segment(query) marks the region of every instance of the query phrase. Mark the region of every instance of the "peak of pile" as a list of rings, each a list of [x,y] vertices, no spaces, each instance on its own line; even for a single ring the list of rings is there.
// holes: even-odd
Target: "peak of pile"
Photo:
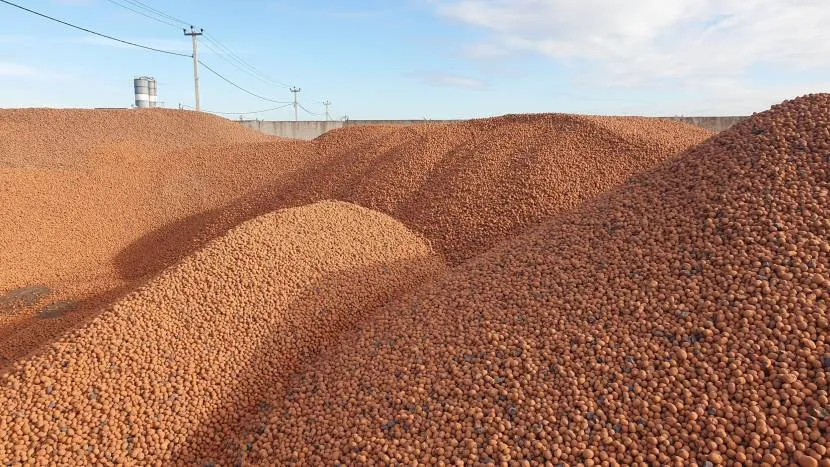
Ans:
[[[247,433],[262,429],[262,418],[281,395],[289,376],[302,365],[336,343],[340,336],[398,293],[443,271],[443,262],[425,242],[392,218],[360,207],[339,202],[324,202],[265,215],[244,223],[115,304],[88,325],[53,344],[44,354],[18,362],[2,380],[0,392],[0,460],[4,463],[50,463],[84,465],[120,462],[151,464],[156,462],[231,465],[247,456]]]
[[[287,199],[305,202],[319,195],[351,202],[392,215],[428,238],[451,263],[457,264],[480,253],[553,215],[564,212],[709,137],[712,133],[693,126],[664,120],[628,117],[586,117],[562,114],[515,115],[447,124],[425,124],[409,126],[348,127],[327,133],[315,141],[319,150],[329,156],[324,164],[310,168],[300,182],[286,189],[272,190],[256,202],[264,212]]]
[[[772,108],[570,213],[551,219],[535,230],[459,266],[442,279],[383,309],[357,337],[293,381],[283,406],[273,412],[267,429],[252,445],[261,464],[437,463],[442,461],[586,465],[830,465],[830,325],[830,94],[809,95]]]
[[[709,136],[708,131],[675,122],[625,117],[584,117],[557,114],[517,115],[449,124],[427,124],[409,127],[350,127],[327,134],[313,142],[275,140],[240,127],[237,123],[196,113],[164,110],[28,110],[0,111],[0,133],[11,135],[4,144],[15,144],[32,158],[24,168],[13,164],[16,152],[0,153],[0,166],[10,164],[16,168],[0,168],[0,191],[7,202],[0,208],[0,223],[14,226],[0,231],[0,293],[41,283],[57,291],[55,299],[80,303],[74,312],[44,322],[36,314],[47,302],[11,316],[0,314],[0,368],[89,318],[109,302],[239,223],[275,210],[332,198],[347,201],[392,215],[429,240],[453,265],[472,257],[550,217],[574,207]]]
[[[88,158],[93,154],[122,158],[127,155],[158,152],[200,146],[258,141],[272,141],[276,139],[247,128],[229,120],[208,114],[166,109],[57,109],[33,108],[29,109],[0,109],[0,168],[78,169],[92,166]]]
[[[99,160],[87,168],[75,170],[24,168],[0,169],[0,265],[0,297],[19,288],[43,284],[56,292],[49,299],[70,301],[79,304],[75,311],[53,319],[41,320],[37,312],[50,303],[43,301],[10,314],[0,306],[0,368],[97,314],[102,306],[112,302],[150,276],[171,265],[204,244],[190,245],[190,237],[213,213],[249,191],[267,185],[319,160],[310,143],[278,140],[258,141],[256,134],[253,141],[233,143],[232,138],[217,146],[191,147],[167,151],[146,147],[135,153],[112,152],[112,148],[88,156]],[[214,232],[213,238],[252,216],[247,216]],[[163,117],[175,112],[153,112],[146,115]],[[216,132],[213,141],[223,141],[222,132]],[[239,124],[224,122],[233,128]],[[0,151],[0,161],[7,155]],[[216,118],[203,118],[210,123]],[[179,143],[169,140],[171,147]]]

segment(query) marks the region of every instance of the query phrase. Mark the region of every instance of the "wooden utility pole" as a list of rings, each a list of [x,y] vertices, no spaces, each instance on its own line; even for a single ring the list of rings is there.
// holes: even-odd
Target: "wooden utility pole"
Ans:
[[[198,32],[191,24],[189,33],[187,29],[183,29],[185,36],[191,36],[192,40],[193,54],[194,78],[195,100],[195,111],[201,111],[200,102],[199,75],[198,68],[199,59],[198,58],[198,46],[197,37],[203,35],[203,29],[199,28]]]

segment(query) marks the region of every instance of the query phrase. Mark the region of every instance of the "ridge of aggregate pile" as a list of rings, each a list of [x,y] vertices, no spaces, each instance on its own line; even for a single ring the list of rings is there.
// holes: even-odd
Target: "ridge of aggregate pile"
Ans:
[[[629,177],[654,166],[711,136],[710,131],[673,121],[635,117],[597,117],[562,114],[506,115],[505,116],[447,124],[422,124],[404,127],[348,127],[326,133],[317,140],[320,150],[329,155],[328,164],[318,171],[312,168],[308,178],[316,190],[323,186],[328,197],[345,200],[390,214],[431,240],[435,248],[454,264],[464,261],[556,214],[567,211],[621,183]]]
[[[172,463],[228,465],[243,460],[248,451],[246,430],[256,430],[269,405],[280,399],[286,379],[305,362],[336,343],[341,334],[403,290],[442,272],[443,262],[424,241],[399,222],[375,211],[341,202],[322,202],[258,217],[234,229],[124,298],[84,327],[59,340],[40,355],[16,363],[2,379],[0,401],[0,463],[87,465],[121,462],[136,464]]]
[[[64,150],[83,152],[85,163],[71,168],[0,168],[0,265],[0,298],[20,288],[42,283],[55,293],[27,307],[8,307],[0,303],[0,370],[10,360],[14,360],[95,315],[100,308],[132,288],[140,281],[181,259],[189,250],[170,259],[165,253],[186,240],[187,231],[183,230],[163,244],[156,241],[158,232],[177,224],[196,222],[207,213],[222,207],[251,190],[268,185],[318,160],[309,143],[270,139],[260,141],[261,135],[239,131],[237,123],[183,112],[180,118],[167,118],[171,112],[138,112],[138,117],[125,111],[113,113],[127,127],[138,119],[158,119],[157,125],[172,125],[166,141],[146,139],[146,143],[107,140],[106,132],[92,138],[107,143],[93,149],[72,146],[75,142],[67,142]],[[73,312],[44,321],[37,313],[52,300],[67,300],[79,304]],[[192,126],[203,126],[210,135],[195,135],[209,142],[226,141],[216,146],[196,146],[174,149],[177,144],[197,144],[189,140]],[[0,136],[14,140],[19,137],[0,132]],[[142,244],[153,244],[151,249],[142,252]],[[67,124],[63,122],[52,130],[56,133]],[[9,154],[0,152],[0,165]],[[33,150],[40,158],[49,156]],[[79,112],[83,115],[97,115],[93,112]],[[44,137],[58,139],[51,132]]]
[[[210,114],[167,109],[65,109],[30,108],[26,109],[0,109],[0,168],[38,168],[51,170],[90,167],[89,154],[97,152],[111,152],[115,155],[123,155],[123,150],[131,150],[135,153],[149,154],[185,148],[257,141],[264,142],[278,139]]]
[[[0,294],[39,283],[57,291],[49,299],[10,314],[0,308],[0,368],[95,315],[97,311],[151,275],[176,262],[239,223],[274,210],[329,199],[341,199],[392,215],[423,235],[452,263],[460,262],[552,215],[566,210],[707,137],[709,132],[689,125],[651,119],[557,115],[516,115],[442,125],[429,124],[410,127],[352,127],[330,133],[313,142],[279,140],[252,132],[233,122],[195,113],[164,110],[21,110],[0,112],[0,134],[12,152],[0,152],[0,163],[15,167],[0,169],[0,223],[11,226],[0,233]],[[73,312],[44,321],[38,313],[51,299],[79,304]],[[29,165],[15,166],[17,153],[26,153]]]
[[[457,264],[555,214],[566,211],[712,135],[706,130],[679,122],[635,117],[590,117],[562,114],[514,115],[446,124],[422,124],[410,126],[356,126],[330,131],[314,141],[319,162],[295,173],[293,179],[279,179],[274,185],[255,190],[210,217],[192,238],[194,244],[205,242],[224,229],[259,214],[282,207],[301,205],[321,199],[338,199],[383,212],[405,223],[409,228],[425,236],[450,264]]]
[[[830,466],[830,325],[830,94],[805,96],[773,107],[568,214],[551,219],[529,233],[459,266],[436,282],[384,308],[350,340],[292,381],[284,402],[253,445],[254,460],[267,465],[293,465],[453,463],[608,465],[775,465]]]

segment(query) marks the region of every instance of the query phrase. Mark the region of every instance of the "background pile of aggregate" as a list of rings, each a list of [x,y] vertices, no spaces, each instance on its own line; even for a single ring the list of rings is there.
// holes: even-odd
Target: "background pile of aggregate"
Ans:
[[[158,265],[150,259],[159,254],[143,252],[131,245],[153,243],[156,253],[171,247],[154,241],[154,232],[170,224],[225,205],[249,191],[315,162],[316,152],[306,151],[311,145],[264,136],[230,121],[209,115],[159,109],[130,111],[21,109],[0,111],[0,301],[0,368],[95,315],[99,309],[135,286],[135,282],[175,262]],[[33,301],[5,300],[19,289],[38,285],[52,291]],[[43,319],[40,311],[56,302],[73,303],[73,311]]]
[[[254,459],[266,465],[349,465],[370,460],[378,464],[450,461],[501,464],[514,461],[575,465],[830,465],[830,324],[830,94],[819,94],[788,101],[750,119],[628,183],[458,267],[442,278],[383,309],[329,357],[294,379],[281,408],[274,410],[266,431],[252,444]]]
[[[449,124],[406,127],[350,127],[327,134],[313,142],[289,141],[266,137],[227,120],[195,113],[157,109],[132,111],[104,110],[86,111],[33,109],[0,112],[0,226],[0,298],[21,287],[44,286],[55,292],[31,305],[12,309],[0,304],[0,369],[91,318],[105,306],[238,224],[265,213],[327,199],[347,201],[391,215],[425,237],[454,265],[541,221],[593,197],[709,136],[706,130],[676,122],[630,117],[587,117],[556,114],[517,115]],[[40,311],[56,302],[74,304],[71,312],[50,314],[47,320]]]
[[[167,270],[101,314],[84,327],[65,336],[37,356],[16,363],[2,379],[0,393],[0,463],[98,465],[120,462],[148,465],[155,463],[202,465],[212,462],[228,466],[245,459],[251,447],[247,433],[260,433],[270,406],[280,400],[288,377],[307,361],[334,345],[344,332],[402,291],[444,271],[443,262],[424,241],[399,222],[376,212],[342,202],[322,202],[262,216],[240,225],[179,264]]]

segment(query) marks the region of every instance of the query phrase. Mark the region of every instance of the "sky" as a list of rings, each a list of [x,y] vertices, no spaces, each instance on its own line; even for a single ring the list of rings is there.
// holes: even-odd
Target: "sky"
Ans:
[[[745,115],[765,110],[780,101],[813,92],[830,92],[830,1],[818,0],[236,0],[12,0],[23,6],[99,33],[188,56],[193,48],[179,21],[204,29],[206,36],[200,37],[199,59],[233,83],[269,101],[249,95],[201,67],[200,76],[202,110],[227,113],[227,118],[294,119],[293,107],[270,110],[294,99],[289,87],[299,87],[300,120],[321,120],[328,99],[332,119],[460,119],[516,113],[555,112],[652,116]],[[194,105],[193,59],[140,49],[82,32],[0,3],[0,107],[128,107],[134,104],[133,77],[147,75],[158,80],[158,101],[171,108]],[[144,9],[142,5],[164,13],[165,17]]]

